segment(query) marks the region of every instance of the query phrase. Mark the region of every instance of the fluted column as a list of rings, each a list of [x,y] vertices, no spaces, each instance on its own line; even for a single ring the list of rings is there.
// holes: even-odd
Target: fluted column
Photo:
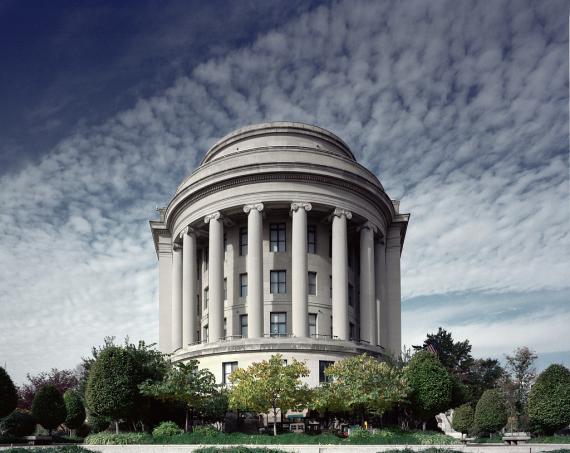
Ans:
[[[385,299],[386,262],[385,255],[385,243],[383,239],[375,243],[375,275],[376,299],[378,326],[378,344],[386,348],[387,342],[386,336],[387,330],[384,326],[386,317],[385,310],[386,306]]]
[[[387,329],[387,344],[389,352],[394,355],[399,355],[401,352],[401,283],[400,260],[401,247],[400,236],[400,229],[397,227],[390,227],[388,231],[386,249],[386,320],[382,323]]]
[[[366,341],[375,346],[377,345],[377,315],[375,295],[375,287],[374,278],[375,274],[374,245],[374,235],[375,229],[373,225],[368,222],[360,228],[360,318],[361,340]]]
[[[312,207],[310,203],[304,203],[296,202],[291,204],[292,220],[292,328],[292,334],[296,337],[309,337],[308,318],[308,278],[307,255],[307,213]]]
[[[333,288],[332,301],[333,331],[333,336],[343,340],[348,340],[349,333],[348,324],[348,249],[347,226],[347,219],[352,219],[352,212],[343,209],[337,208],[333,211],[332,224],[332,284]]]
[[[263,254],[262,213],[264,206],[261,202],[244,206],[243,210],[248,216],[248,238],[246,264],[248,285],[247,298],[248,332],[248,338],[263,338],[263,332],[264,313],[263,298]]]
[[[224,267],[223,226],[220,212],[214,212],[204,218],[205,223],[209,223],[209,264],[208,262],[209,288],[209,319],[208,323],[209,333],[209,342],[215,342],[224,337],[224,292],[223,288],[224,282]]]
[[[182,344],[185,346],[197,342],[197,302],[196,298],[197,274],[196,247],[196,237],[193,229],[187,226],[180,235],[183,241],[182,264],[183,275],[182,280]]]
[[[172,340],[171,348],[173,352],[182,347],[182,275],[183,271],[182,252],[182,247],[177,243],[173,243],[173,250],[172,287],[172,311],[171,309],[172,320],[171,324]]]

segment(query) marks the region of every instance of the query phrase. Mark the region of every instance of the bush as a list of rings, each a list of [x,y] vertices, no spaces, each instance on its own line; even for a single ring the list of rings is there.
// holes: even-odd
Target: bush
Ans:
[[[30,412],[24,410],[16,409],[7,417],[0,421],[0,432],[6,436],[12,436],[18,438],[31,435],[33,434],[36,428],[36,420]]]
[[[68,390],[64,393],[63,397],[66,409],[66,417],[64,423],[68,429],[79,429],[83,424],[85,420],[86,416],[85,409],[81,397],[76,391]]]
[[[570,423],[570,370],[561,365],[553,364],[544,370],[538,377],[530,392],[528,402],[528,414],[530,418],[530,422],[534,430],[548,434],[552,434]]]
[[[503,396],[499,391],[492,389],[494,390],[486,390],[481,397],[476,406],[474,418],[474,422],[481,431],[488,433],[493,433],[498,431],[505,426],[507,419],[505,401]]]
[[[152,433],[153,437],[167,437],[181,434],[184,432],[175,422],[169,421],[164,421],[166,422],[161,422],[158,426],[153,429]]]
[[[468,404],[464,404],[454,410],[452,424],[453,429],[459,432],[463,433],[467,433],[472,428],[474,421],[474,412],[472,407]]]
[[[6,417],[13,412],[17,405],[18,398],[16,388],[12,380],[4,368],[0,367],[0,418]]]
[[[58,389],[52,385],[45,385],[38,390],[32,403],[32,413],[38,422],[40,424],[51,433],[51,430],[55,428],[65,421],[66,415],[66,407],[62,396]]]
[[[135,433],[137,432],[114,434],[116,433],[102,433],[92,434],[86,437],[84,443],[91,445],[117,445],[140,444],[152,444],[153,440],[151,435],[147,433]]]

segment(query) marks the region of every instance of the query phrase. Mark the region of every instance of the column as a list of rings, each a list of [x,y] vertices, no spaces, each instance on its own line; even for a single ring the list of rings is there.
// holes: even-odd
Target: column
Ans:
[[[248,216],[248,239],[246,263],[248,285],[247,298],[248,332],[248,338],[263,338],[264,309],[263,292],[263,249],[262,214],[264,206],[261,202],[244,206],[243,210]]]
[[[375,295],[375,284],[374,280],[375,274],[374,243],[374,238],[375,228],[370,222],[366,222],[360,229],[360,317],[361,339],[368,342],[373,346],[377,346],[377,315]]]
[[[180,235],[183,241],[182,262],[183,275],[182,278],[182,343],[184,347],[197,341],[196,332],[198,328],[197,323],[197,300],[196,296],[197,288],[197,271],[196,238],[193,228],[186,227]]]
[[[209,318],[208,322],[209,342],[216,342],[224,337],[224,293],[223,289],[224,279],[224,258],[223,235],[223,225],[220,212],[215,212],[204,217],[204,222],[209,224],[209,265],[208,269],[209,281],[208,285],[209,289]]]
[[[401,351],[401,286],[400,263],[401,244],[400,243],[400,231],[399,227],[390,227],[387,234],[386,255],[386,318],[383,324],[387,330],[387,342],[388,352],[394,355],[399,355]]]
[[[378,344],[386,348],[387,340],[385,337],[387,331],[384,325],[386,316],[385,311],[386,304],[385,301],[385,284],[386,274],[385,243],[383,239],[375,243],[375,282],[376,296],[378,337]]]
[[[296,202],[291,204],[292,220],[292,324],[292,333],[294,337],[309,337],[308,320],[308,277],[307,254],[307,213],[312,207],[310,203],[302,203]]]
[[[332,300],[333,332],[333,336],[342,340],[348,340],[349,335],[348,322],[348,249],[347,226],[347,219],[352,219],[352,212],[337,207],[334,211],[332,219],[332,283],[333,287]]]
[[[183,270],[182,255],[182,246],[174,242],[173,247],[172,287],[172,308],[171,313],[172,317],[171,326],[172,339],[171,350],[174,351],[182,347],[182,274]]]

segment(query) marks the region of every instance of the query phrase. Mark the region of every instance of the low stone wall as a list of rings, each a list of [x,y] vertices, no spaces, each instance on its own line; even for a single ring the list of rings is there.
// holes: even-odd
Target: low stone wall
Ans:
[[[476,445],[383,445],[245,445],[252,448],[263,447],[293,453],[374,453],[397,449],[402,450],[407,448],[416,451],[421,451],[432,447],[440,449],[445,449],[461,451],[465,453],[536,453],[562,449],[570,449],[570,444],[528,444],[516,446],[498,445],[480,444]],[[84,448],[97,452],[106,453],[190,453],[200,448],[213,446],[211,445],[84,445]],[[218,448],[231,448],[228,444]]]

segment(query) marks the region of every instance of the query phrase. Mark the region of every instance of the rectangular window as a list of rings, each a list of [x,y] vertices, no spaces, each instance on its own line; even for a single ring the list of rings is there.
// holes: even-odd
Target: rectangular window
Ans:
[[[330,382],[331,378],[329,377],[325,374],[325,370],[330,366],[334,364],[334,361],[326,361],[320,360],[319,363],[319,382],[321,383],[326,382]]]
[[[222,383],[225,384],[229,384],[230,382],[228,378],[229,378],[230,374],[236,370],[237,370],[238,366],[238,362],[223,362],[222,365]]]
[[[312,337],[316,337],[317,335],[317,314],[308,313],[309,331],[309,336]]]
[[[348,287],[348,302],[349,306],[354,306],[354,297],[353,299],[354,288],[352,284],[349,284]]]
[[[247,273],[243,273],[239,275],[240,283],[240,291],[239,293],[240,297],[247,297],[248,284]]]
[[[223,290],[224,302],[228,301],[227,300],[227,278],[224,278],[223,285]]]
[[[308,253],[316,254],[317,252],[317,238],[316,225],[309,225],[308,227],[307,242],[308,242],[307,247]]]
[[[270,312],[270,336],[273,337],[281,336],[285,336],[287,332],[287,314],[284,312]]]
[[[270,224],[270,252],[286,252],[286,227],[285,223],[280,223],[278,224]]]
[[[349,323],[349,340],[356,340],[355,335],[355,326],[353,323]]]
[[[317,273],[315,272],[308,272],[308,295],[316,295],[317,293]]]
[[[209,289],[207,286],[204,290],[204,295],[203,300],[204,304],[203,308],[205,311],[208,307],[209,297]]]
[[[203,328],[203,341],[207,342],[209,341],[208,330],[208,325],[205,325]]]
[[[248,236],[247,227],[241,227],[239,231],[239,247],[240,253],[239,251],[240,256],[244,256],[247,255],[248,247]]]
[[[247,338],[248,336],[248,315],[246,314],[244,315],[240,315],[240,334],[242,338]]]
[[[270,293],[275,294],[286,294],[286,270],[277,270],[275,271],[270,271]]]

